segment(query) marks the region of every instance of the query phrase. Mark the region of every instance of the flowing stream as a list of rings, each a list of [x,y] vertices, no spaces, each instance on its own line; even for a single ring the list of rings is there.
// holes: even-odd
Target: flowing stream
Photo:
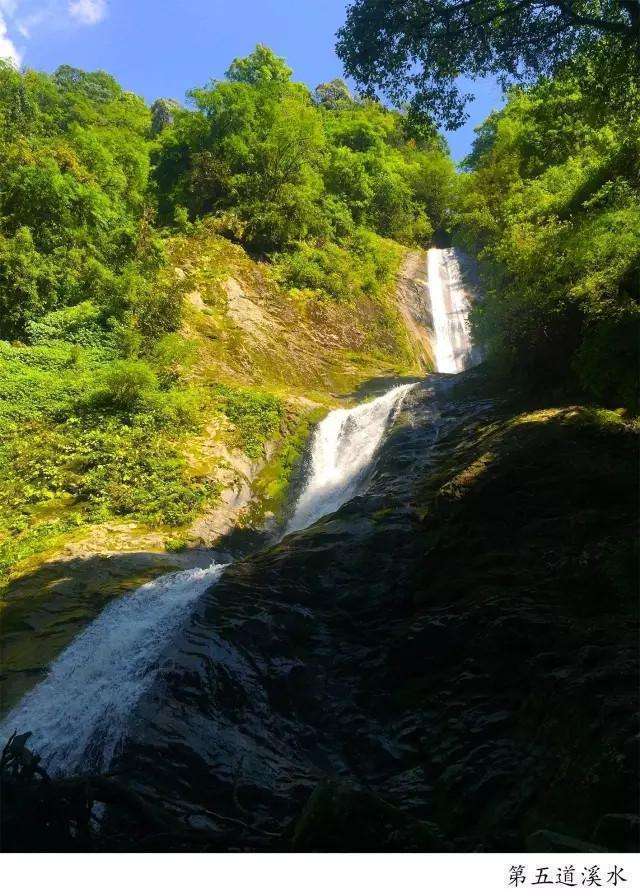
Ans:
[[[5,740],[14,732],[34,732],[28,746],[39,753],[49,772],[57,774],[108,768],[118,751],[129,718],[138,701],[153,682],[161,654],[188,618],[197,598],[219,579],[226,565],[214,562],[210,567],[167,574],[112,602],[60,655],[50,668],[47,678],[26,695],[0,726],[0,740]],[[356,494],[391,421],[397,413],[412,384],[397,387],[378,398],[355,407],[333,411],[318,425],[311,445],[309,477],[296,505],[287,533],[304,528],[333,511]]]
[[[305,528],[321,517],[335,511],[355,494],[370,464],[390,421],[413,384],[397,386],[373,401],[362,404],[350,409],[340,409],[330,412],[316,429],[311,446],[309,475],[288,527],[289,532]]]

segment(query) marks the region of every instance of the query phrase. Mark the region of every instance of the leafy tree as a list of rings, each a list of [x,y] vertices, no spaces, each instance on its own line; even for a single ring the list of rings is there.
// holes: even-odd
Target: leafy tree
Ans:
[[[163,256],[149,229],[150,112],[141,99],[125,91],[105,72],[88,73],[62,65],[52,76],[30,71],[19,73],[5,65],[0,65],[0,284],[0,338],[25,339],[38,332],[34,326],[41,316],[88,302],[97,310],[106,343],[111,343],[111,329],[138,328],[140,338],[124,339],[129,346],[176,325],[178,300],[157,282]]]
[[[637,106],[623,127],[617,109],[593,102],[602,76],[598,59],[591,53],[578,57],[554,79],[544,79],[532,89],[512,89],[506,107],[486,120],[466,164],[469,174],[460,190],[459,232],[480,255],[485,273],[486,300],[475,313],[479,338],[489,347],[490,357],[510,375],[535,386],[572,382],[587,390],[601,402],[634,406],[637,401],[637,357],[639,324],[640,242],[640,99],[630,83],[626,102]]]
[[[258,44],[252,54],[247,57],[235,59],[225,74],[228,81],[247,84],[255,86],[276,85],[286,85],[290,80],[293,71],[286,65],[285,60],[278,56],[269,48],[262,44]]]
[[[186,207],[193,218],[206,214],[233,214],[240,222],[244,245],[259,253],[277,252],[304,240],[325,240],[344,236],[356,226],[365,225],[383,235],[410,242],[425,242],[444,216],[449,196],[426,187],[437,169],[448,183],[454,171],[441,142],[432,135],[416,138],[406,136],[406,118],[373,102],[355,103],[343,82],[337,81],[319,87],[314,102],[306,86],[290,81],[290,69],[270,51],[260,45],[248,59],[234,61],[225,80],[190,92],[195,108],[176,115],[174,127],[164,131],[155,159],[155,178],[162,198],[160,208],[165,219],[174,222],[179,208]]]
[[[368,91],[379,89],[400,104],[412,95],[412,109],[437,117],[451,129],[464,121],[464,107],[469,96],[461,94],[454,81],[461,72],[475,77],[497,72],[505,82],[527,80],[556,71],[558,66],[601,36],[608,36],[614,55],[636,56],[640,48],[640,5],[637,0],[393,0],[354,0],[348,12],[347,21],[339,32],[337,50],[349,74]]]
[[[19,227],[11,238],[0,236],[0,336],[7,339],[16,338],[24,334],[27,322],[46,312],[55,303],[55,272],[47,260],[37,252],[31,232],[28,227]]]
[[[337,78],[331,81],[319,84],[314,91],[314,99],[317,104],[331,110],[346,108],[353,106],[355,102],[347,85],[342,79]]]

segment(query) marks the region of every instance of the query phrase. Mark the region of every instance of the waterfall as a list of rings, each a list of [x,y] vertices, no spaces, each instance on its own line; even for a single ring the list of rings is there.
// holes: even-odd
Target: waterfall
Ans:
[[[155,665],[173,633],[186,616],[195,599],[220,577],[225,566],[215,563],[205,569],[194,569],[165,575],[110,603],[102,612],[61,654],[50,668],[47,678],[33,689],[0,725],[0,740],[5,741],[16,729],[19,733],[33,731],[28,747],[40,754],[47,769],[53,774],[108,767],[118,747],[129,714],[154,677]]]
[[[197,598],[219,579],[226,565],[214,563],[209,567],[167,574],[110,603],[94,621],[62,652],[50,667],[47,678],[28,693],[0,726],[0,741],[5,742],[12,733],[34,732],[28,746],[39,754],[50,774],[64,774],[108,768],[126,733],[127,720],[154,679],[161,654],[189,616]],[[413,384],[396,387],[381,397],[349,410],[334,410],[318,426],[312,443],[310,475],[298,502],[288,532],[303,528],[338,507],[356,493],[390,422]]]
[[[454,249],[439,249],[431,248],[428,254],[428,286],[433,318],[436,362],[437,371],[441,373],[457,373],[464,370],[480,361],[480,352],[472,345],[470,332],[469,315],[471,307],[469,290],[464,280],[460,253]]]
[[[287,531],[295,531],[306,527],[319,518],[334,511],[342,504],[354,495],[378,447],[391,418],[413,384],[396,387],[377,399],[350,409],[339,409],[329,413],[316,429],[311,448],[310,472],[305,488],[298,501]]]

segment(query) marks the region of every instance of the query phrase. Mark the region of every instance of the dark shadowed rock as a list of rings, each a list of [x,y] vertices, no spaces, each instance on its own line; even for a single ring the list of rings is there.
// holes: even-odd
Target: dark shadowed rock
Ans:
[[[229,567],[216,586],[199,599],[192,617],[159,662],[155,684],[137,706],[114,775],[141,799],[160,807],[188,842],[190,830],[218,849],[419,849],[490,850],[556,849],[560,836],[589,847],[595,825],[605,816],[637,815],[637,571],[633,548],[636,523],[636,444],[627,426],[600,426],[587,411],[573,408],[516,415],[485,400],[471,375],[451,386],[445,378],[432,378],[413,394],[379,454],[363,494],[308,529]],[[109,811],[103,835],[142,848],[160,833],[125,808]],[[621,850],[628,841],[627,826],[607,821],[607,847]]]
[[[609,849],[620,851],[640,852],[640,816],[630,814],[609,814],[600,819],[594,831],[594,840],[605,845]]]
[[[415,820],[407,813],[390,804],[370,791],[333,782],[319,784],[310,797],[294,827],[291,842],[292,849],[300,851],[359,852],[371,850],[371,843],[376,843],[381,850],[398,852],[402,851],[439,852],[445,850],[445,841],[435,825]]]
[[[605,848],[601,845],[584,841],[548,830],[540,830],[531,834],[527,837],[526,844],[529,851],[534,852],[571,853],[599,853],[606,852]]]

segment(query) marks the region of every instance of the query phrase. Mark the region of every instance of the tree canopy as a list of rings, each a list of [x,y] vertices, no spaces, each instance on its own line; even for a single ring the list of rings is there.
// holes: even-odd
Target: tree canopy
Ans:
[[[549,75],[576,53],[603,36],[609,40],[614,54],[637,55],[640,50],[640,0],[353,0],[346,22],[339,32],[337,50],[348,72],[365,91],[380,91],[399,104],[410,100],[414,110],[434,117],[451,129],[464,121],[464,108],[469,96],[461,93],[455,82],[458,75],[481,76],[496,73],[505,84],[533,80],[541,75]]]
[[[142,99],[124,91],[112,77],[103,72],[88,73],[64,65],[51,76],[29,70],[23,74],[0,62],[0,333],[0,338],[24,338],[32,324],[44,314],[89,301],[103,321],[142,320],[152,299],[151,270],[160,250],[146,225],[148,217],[149,140],[150,114]]]
[[[153,158],[162,214],[170,222],[181,207],[193,218],[205,214],[230,215],[243,243],[258,254],[284,250],[303,240],[345,239],[359,226],[408,243],[425,242],[446,217],[454,171],[442,140],[431,131],[420,134],[409,133],[407,118],[372,101],[353,99],[344,83],[338,80],[319,86],[313,96],[305,85],[291,80],[291,70],[267,48],[259,45],[251,56],[233,62],[225,79],[191,91],[192,108],[174,114],[174,126],[165,130]]]
[[[298,260],[311,257],[300,243],[342,243],[321,257],[328,283],[338,270],[349,268],[344,256],[353,251],[365,266],[363,245],[373,252],[374,243],[360,229],[408,243],[425,243],[449,214],[454,170],[442,141],[431,131],[411,132],[406,117],[373,101],[354,98],[340,79],[319,86],[314,95],[305,84],[294,82],[287,63],[262,44],[250,56],[232,61],[225,78],[189,92],[187,108],[172,100],[158,99],[149,108],[141,98],[127,92],[108,74],[62,66],[51,75],[0,65],[0,339],[27,340],[57,327],[65,337],[79,329],[91,341],[100,330],[107,341],[118,338],[126,354],[136,354],[143,343],[177,327],[180,314],[180,292],[159,281],[163,266],[162,229],[216,215],[224,232],[261,256],[300,250]],[[284,267],[306,282],[309,278],[297,262]]]

